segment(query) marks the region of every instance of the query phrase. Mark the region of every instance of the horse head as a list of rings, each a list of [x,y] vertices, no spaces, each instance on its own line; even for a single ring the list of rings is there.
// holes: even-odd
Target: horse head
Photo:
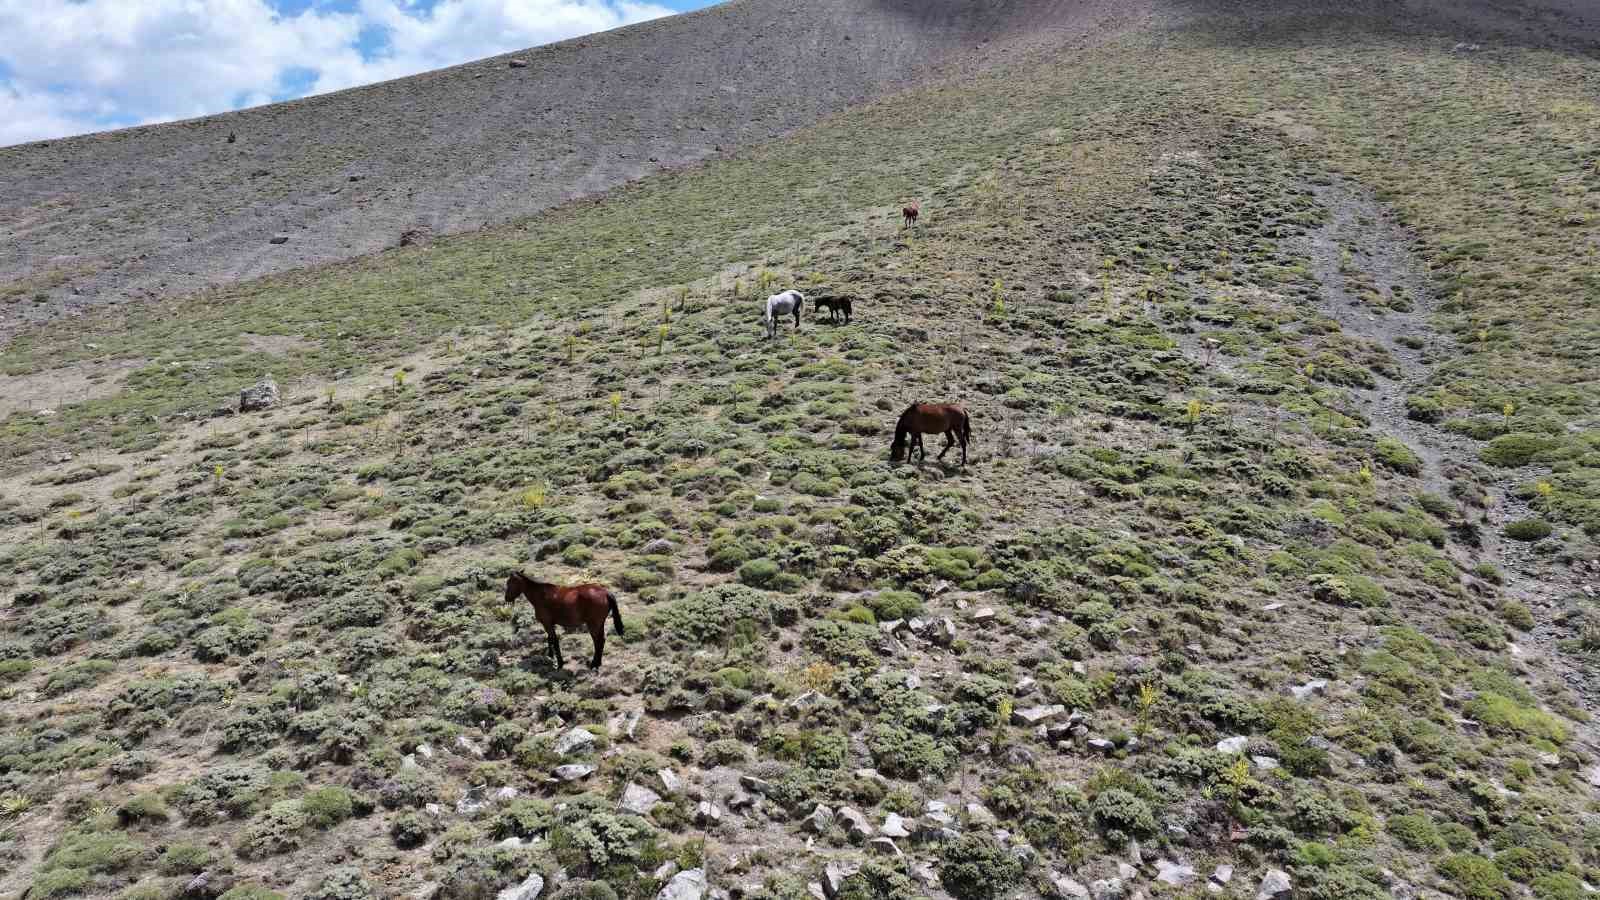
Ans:
[[[905,455],[906,443],[902,435],[897,435],[891,445],[890,452],[890,458],[892,462],[901,462]]]
[[[528,579],[521,572],[513,572],[508,578],[505,593],[505,601],[509,603],[515,600],[519,594],[523,593],[528,584]]]

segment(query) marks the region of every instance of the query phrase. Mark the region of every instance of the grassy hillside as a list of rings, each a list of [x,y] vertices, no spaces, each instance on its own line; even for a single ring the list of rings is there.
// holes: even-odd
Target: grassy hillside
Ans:
[[[1070,896],[1076,887],[1198,897],[1219,864],[1234,867],[1220,894],[1254,897],[1269,869],[1289,873],[1296,897],[1581,897],[1600,876],[1592,722],[1600,431],[1595,425],[1600,159],[1595,60],[1517,45],[1453,52],[1457,38],[1328,23],[1251,34],[1191,25],[898,97],[765,147],[500,230],[29,333],[7,350],[7,373],[42,406],[4,419],[0,637],[0,894],[168,897],[205,871],[204,897],[485,897],[539,872],[562,897],[654,896],[675,867],[703,867],[714,890],[799,899],[830,863],[864,866],[837,889],[848,898]],[[597,675],[578,669],[589,639],[567,637],[568,671],[550,669],[530,610],[499,594],[513,566],[553,580],[602,579],[618,591],[627,628]],[[968,468],[887,464],[888,430],[914,399],[965,402],[977,437]],[[755,295],[785,285],[854,299],[857,320],[763,341]],[[287,389],[281,408],[242,417],[206,414],[265,371]],[[922,197],[925,225],[901,231],[898,203]]]

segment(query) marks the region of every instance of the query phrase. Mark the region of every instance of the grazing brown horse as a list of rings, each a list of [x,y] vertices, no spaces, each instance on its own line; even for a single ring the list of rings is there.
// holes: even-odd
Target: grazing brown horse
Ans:
[[[969,416],[962,407],[954,405],[928,404],[917,402],[907,408],[899,418],[891,451],[891,460],[897,462],[910,457],[912,451],[921,450],[921,461],[927,456],[921,435],[944,433],[947,442],[935,460],[940,460],[951,447],[959,441],[961,452],[961,465],[965,467],[967,460],[967,448],[971,435]]]
[[[824,310],[828,310],[830,315],[830,322],[836,322],[842,311],[846,325],[850,323],[853,304],[850,297],[838,297],[834,298],[822,297],[813,300],[814,316]]]
[[[908,205],[903,207],[903,224],[907,226],[915,226],[920,213],[920,206],[919,201],[912,200]]]
[[[593,641],[595,652],[589,668],[600,668],[605,639],[604,630],[605,619],[608,613],[612,616],[619,636],[625,632],[615,598],[605,586],[598,584],[563,586],[535,581],[520,572],[513,572],[508,579],[505,594],[506,602],[514,601],[519,594],[526,597],[533,605],[537,620],[547,629],[548,651],[558,669],[564,666],[557,631],[557,626],[569,630],[586,627]]]

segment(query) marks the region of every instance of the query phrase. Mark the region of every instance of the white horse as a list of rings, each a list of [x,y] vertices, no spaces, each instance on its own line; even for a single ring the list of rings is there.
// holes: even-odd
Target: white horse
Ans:
[[[796,331],[800,329],[802,307],[805,299],[804,295],[797,290],[791,289],[768,297],[765,302],[764,322],[770,340],[776,337],[780,317],[793,313]]]

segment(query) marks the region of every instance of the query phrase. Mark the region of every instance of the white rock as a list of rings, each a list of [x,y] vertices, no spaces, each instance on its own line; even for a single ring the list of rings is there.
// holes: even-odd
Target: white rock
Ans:
[[[1541,765],[1552,768],[1556,768],[1560,766],[1561,759],[1558,753],[1551,752],[1542,754],[1537,758]]]
[[[847,832],[853,839],[862,840],[873,836],[874,830],[864,814],[854,808],[846,806],[840,808],[837,813],[838,818],[843,822]]]
[[[868,849],[876,854],[897,857],[904,855],[892,839],[882,836],[873,838],[867,842]]]
[[[554,746],[555,753],[562,756],[568,756],[591,750],[595,746],[597,740],[593,734],[582,728],[575,727],[562,734]]]
[[[1287,873],[1278,869],[1272,869],[1264,876],[1257,893],[1256,900],[1288,900],[1292,895],[1292,881]]]
[[[1095,880],[1090,885],[1091,900],[1121,900],[1124,894],[1123,881],[1119,878]]]
[[[1289,687],[1288,692],[1297,700],[1304,700],[1314,695],[1318,696],[1326,694],[1328,683],[1325,679],[1314,679],[1302,685]]]
[[[1222,885],[1230,883],[1234,873],[1234,866],[1227,864],[1220,864],[1212,874],[1209,879]]]
[[[1037,681],[1031,677],[1025,677],[1017,682],[1014,688],[1014,694],[1019,697],[1028,695],[1034,692],[1037,686]]]
[[[1158,869],[1156,879],[1166,884],[1180,887],[1190,884],[1199,874],[1191,866],[1178,864],[1168,860],[1159,860],[1156,865]]]
[[[1245,752],[1249,742],[1249,738],[1245,736],[1234,736],[1219,741],[1216,746],[1216,751],[1229,754],[1241,754]]]
[[[801,825],[806,830],[818,834],[826,833],[832,826],[835,820],[834,812],[826,805],[818,804]]]
[[[696,806],[695,819],[696,823],[703,827],[712,827],[720,823],[722,818],[722,811],[716,804],[709,801],[702,801]]]
[[[902,838],[909,837],[911,833],[902,817],[892,812],[887,814],[883,825],[880,830],[883,835],[892,838]]]
[[[661,802],[661,797],[652,790],[630,782],[626,787],[619,803],[619,808],[638,815],[646,815],[657,805]]]
[[[595,766],[587,764],[568,764],[560,766],[555,769],[555,775],[559,780],[569,782],[585,778],[597,771]]]
[[[485,754],[484,750],[470,739],[464,735],[459,735],[456,739],[455,744],[457,751],[462,755],[478,759],[484,758]]]
[[[1127,862],[1118,862],[1117,867],[1120,881],[1127,882],[1135,880],[1138,876],[1138,871],[1133,865]]]
[[[1285,604],[1280,602],[1276,602],[1262,607],[1262,611],[1267,612],[1273,612],[1278,610],[1284,608]]]
[[[537,900],[544,888],[545,884],[544,878],[536,872],[529,874],[523,882],[515,886],[500,891],[496,896],[496,900]]]
[[[1070,877],[1063,875],[1053,875],[1051,882],[1057,895],[1064,900],[1090,900],[1090,891],[1086,886]]]
[[[683,786],[682,779],[675,774],[672,769],[662,769],[657,773],[657,777],[661,784],[664,791],[671,796],[682,792]]]
[[[992,825],[997,821],[994,815],[983,804],[972,802],[966,805],[965,810],[969,821],[975,824]]]
[[[1263,771],[1272,771],[1278,769],[1280,764],[1277,759],[1267,756],[1256,755],[1251,757],[1252,763],[1259,769]]]
[[[700,900],[707,892],[707,880],[703,869],[697,868],[680,872],[673,877],[657,896],[657,900]]]
[[[656,880],[664,883],[672,878],[681,869],[676,862],[670,860],[663,863],[652,873],[652,877]]]
[[[822,883],[826,897],[833,898],[838,895],[845,880],[856,874],[860,871],[860,863],[836,860],[828,862],[825,868]]]
[[[982,607],[973,612],[970,618],[975,624],[984,625],[993,621],[996,616],[995,610],[991,607]]]
[[[1115,747],[1114,743],[1109,740],[1101,738],[1088,740],[1087,746],[1092,749],[1101,753],[1108,754],[1114,751]]]
[[[431,747],[425,744],[420,744],[415,749],[416,755],[421,757],[426,760],[432,760],[435,754]]]
[[[1067,710],[1065,706],[1058,704],[1044,706],[1036,706],[1023,709],[1014,709],[1011,718],[1011,724],[1022,727],[1031,727],[1052,721],[1066,714]]]

